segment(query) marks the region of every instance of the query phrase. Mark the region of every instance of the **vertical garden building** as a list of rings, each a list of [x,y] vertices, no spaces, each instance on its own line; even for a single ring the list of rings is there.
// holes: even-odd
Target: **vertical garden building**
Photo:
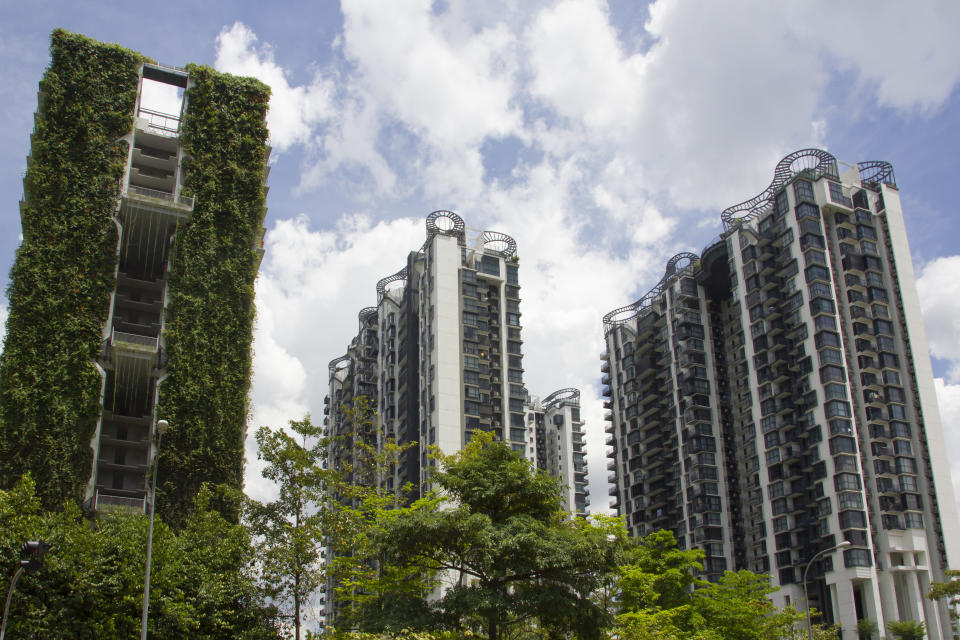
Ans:
[[[42,80],[21,209],[23,237],[11,275],[6,343],[0,364],[0,481],[7,486],[29,470],[48,507],[73,498],[97,510],[119,508],[142,510],[147,506],[147,476],[156,452],[154,432],[158,417],[169,421],[159,472],[158,510],[176,523],[203,481],[242,486],[254,284],[262,250],[267,149],[265,120],[269,90],[256,80],[236,78],[202,67],[173,68],[157,65],[136,53],[58,30],[52,36],[51,63]]]

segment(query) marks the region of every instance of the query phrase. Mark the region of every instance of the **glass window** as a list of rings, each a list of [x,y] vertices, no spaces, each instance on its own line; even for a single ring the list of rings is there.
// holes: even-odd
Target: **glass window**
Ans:
[[[803,179],[794,181],[794,193],[797,201],[805,200],[814,201],[814,192],[812,183]]]

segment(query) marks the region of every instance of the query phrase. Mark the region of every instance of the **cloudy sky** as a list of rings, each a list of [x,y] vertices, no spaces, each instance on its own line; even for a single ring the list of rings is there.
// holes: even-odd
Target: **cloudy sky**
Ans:
[[[501,230],[518,240],[528,389],[541,395],[571,385],[584,390],[594,509],[608,503],[599,389],[602,313],[637,299],[657,281],[670,254],[705,247],[720,231],[719,211],[766,188],[777,160],[794,149],[819,145],[846,162],[881,159],[894,163],[906,215],[955,478],[960,485],[960,229],[952,195],[960,130],[959,2],[913,2],[908,13],[894,0],[840,3],[812,0],[803,3],[603,0],[389,0],[163,3],[135,12],[131,3],[112,0],[90,3],[37,0],[4,6],[0,23],[0,64],[5,96],[0,108],[0,255],[2,288],[19,239],[18,207],[38,84],[48,60],[48,33],[58,26],[135,49],[165,64],[205,63],[227,72],[257,76],[274,88],[269,120],[273,150],[265,258],[257,286],[252,430],[262,424],[278,426],[309,411],[321,416],[328,361],[342,354],[356,326],[356,311],[375,302],[375,282],[403,266],[406,252],[422,244],[424,215],[435,209],[455,209],[471,227]],[[255,496],[268,495],[250,445],[247,488]],[[0,299],[0,322],[6,317],[6,299]]]

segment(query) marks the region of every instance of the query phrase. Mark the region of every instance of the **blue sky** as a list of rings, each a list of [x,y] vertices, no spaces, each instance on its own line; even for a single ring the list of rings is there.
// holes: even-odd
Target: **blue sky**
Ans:
[[[375,302],[375,282],[402,267],[407,252],[422,243],[424,215],[435,209],[457,210],[471,227],[498,229],[519,242],[528,389],[540,395],[572,385],[584,391],[594,508],[607,503],[598,374],[602,313],[636,299],[657,281],[670,254],[701,248],[720,232],[719,211],[766,188],[777,160],[797,147],[822,146],[846,162],[880,159],[894,163],[906,215],[952,460],[960,461],[960,232],[953,192],[960,138],[960,47],[953,34],[960,23],[960,5],[952,1],[911,3],[910,14],[893,1],[776,3],[754,0],[715,3],[570,0],[465,2],[416,0],[328,2],[200,3],[169,2],[135,11],[130,3],[41,1],[6,5],[0,25],[0,61],[5,89],[0,142],[0,280],[4,286],[19,238],[18,206],[39,79],[47,63],[49,34],[56,26],[124,45],[172,66],[195,62],[261,78],[274,88],[269,122],[274,150],[269,184],[267,253],[258,283],[252,426],[281,424],[308,411],[321,416],[327,362],[343,352],[356,326],[356,311]],[[252,456],[247,486],[254,495],[267,494]]]

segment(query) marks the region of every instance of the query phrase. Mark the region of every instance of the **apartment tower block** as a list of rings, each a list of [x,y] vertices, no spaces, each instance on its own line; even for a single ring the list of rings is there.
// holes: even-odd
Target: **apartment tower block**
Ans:
[[[924,620],[930,639],[952,637],[948,607],[924,598],[931,581],[944,580],[949,561],[960,558],[956,509],[900,200],[891,164],[865,161],[840,173],[839,161],[825,151],[809,149],[790,154],[777,165],[771,185],[756,197],[723,211],[724,234],[699,254],[683,253],[670,260],[662,281],[638,301],[604,316],[606,347],[602,364],[613,501],[635,536],[670,528],[682,547],[705,550],[704,576],[715,579],[725,570],[746,569],[772,575],[776,605],[812,606],[843,627],[843,638],[856,638],[856,621],[867,617],[883,628],[888,620]]]
[[[566,389],[540,400],[528,394],[524,385],[519,280],[516,241],[502,232],[469,230],[460,216],[450,211],[435,211],[426,218],[426,241],[420,249],[409,254],[404,268],[376,283],[377,305],[359,311],[357,332],[346,353],[329,364],[329,395],[325,398],[324,425],[334,440],[330,464],[339,468],[356,457],[355,438],[361,438],[375,449],[390,441],[417,444],[405,451],[391,473],[376,480],[388,490],[410,483],[416,487],[429,484],[428,450],[434,445],[447,454],[459,451],[476,432],[490,432],[540,468],[563,480],[569,491],[564,503],[572,512],[584,514],[587,503],[586,466],[578,390]],[[348,408],[362,395],[374,403],[375,422],[364,431],[353,426]]]

